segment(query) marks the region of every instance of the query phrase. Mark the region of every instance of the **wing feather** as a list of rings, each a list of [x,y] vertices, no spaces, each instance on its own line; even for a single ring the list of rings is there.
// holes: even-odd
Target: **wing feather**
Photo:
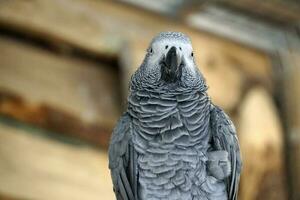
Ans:
[[[237,137],[235,128],[229,117],[225,113],[224,111],[216,106],[212,105],[211,114],[212,141],[214,150],[224,150],[228,152],[230,163],[231,161],[231,173],[229,177],[228,177],[226,181],[228,197],[229,200],[236,200],[237,198],[239,182],[242,164],[242,162],[240,154],[240,150]]]
[[[117,200],[133,200],[137,199],[136,194],[137,189],[136,160],[136,153],[132,145],[131,139],[132,135],[131,120],[130,116],[126,112],[120,119],[117,124],[113,132],[109,148],[109,167],[111,171],[111,174],[114,190]]]

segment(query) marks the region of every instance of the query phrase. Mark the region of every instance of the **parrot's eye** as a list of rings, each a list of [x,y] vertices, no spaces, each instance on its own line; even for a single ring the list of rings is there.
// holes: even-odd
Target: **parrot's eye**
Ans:
[[[165,49],[168,49],[168,45],[167,46],[166,44]]]
[[[151,47],[149,50],[149,53],[153,54],[151,53],[153,53],[153,49]]]
[[[194,55],[193,51],[191,54],[191,57],[195,56]]]

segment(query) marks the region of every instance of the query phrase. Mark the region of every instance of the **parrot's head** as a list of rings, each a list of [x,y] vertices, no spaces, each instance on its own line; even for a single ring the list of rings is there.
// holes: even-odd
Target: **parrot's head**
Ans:
[[[168,89],[172,88],[193,87],[197,87],[206,88],[204,79],[197,67],[194,58],[194,54],[191,42],[188,36],[182,33],[178,32],[162,32],[153,38],[149,46],[145,57],[143,63],[133,76],[132,78],[133,82],[136,86],[152,88],[157,89],[164,88]]]

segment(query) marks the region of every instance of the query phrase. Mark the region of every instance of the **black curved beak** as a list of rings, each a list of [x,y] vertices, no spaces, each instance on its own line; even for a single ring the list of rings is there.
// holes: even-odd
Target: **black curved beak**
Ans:
[[[162,60],[161,71],[161,78],[165,81],[171,83],[173,83],[180,79],[182,71],[181,66],[181,58],[177,51],[176,47],[172,46],[166,55]]]

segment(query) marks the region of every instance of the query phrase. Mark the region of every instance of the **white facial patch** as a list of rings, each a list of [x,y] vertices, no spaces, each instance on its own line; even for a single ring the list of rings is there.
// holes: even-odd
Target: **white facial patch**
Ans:
[[[166,39],[161,39],[158,41],[153,42],[150,50],[148,50],[150,55],[148,62],[151,66],[156,66],[156,65],[162,58],[162,57],[166,56],[168,52],[173,46],[176,47],[176,51],[179,55],[181,59],[185,62],[186,66],[191,72],[195,73],[195,65],[193,55],[193,50],[192,46],[189,42],[180,40],[179,39],[165,38]]]

